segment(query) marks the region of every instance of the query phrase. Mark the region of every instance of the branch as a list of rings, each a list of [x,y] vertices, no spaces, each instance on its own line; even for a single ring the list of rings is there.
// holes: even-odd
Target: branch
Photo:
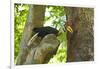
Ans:
[[[55,35],[53,34],[48,34],[48,35],[43,38],[43,39],[38,42],[37,43],[38,39],[37,41],[38,37],[35,41],[34,39],[35,42],[33,42],[33,45],[37,45],[38,46],[31,46],[31,48],[26,60],[27,61],[23,64],[39,64],[46,63],[50,60],[51,56],[52,58],[54,54],[56,54],[58,48],[60,43],[59,42]],[[34,43],[35,43],[36,44],[34,44]]]

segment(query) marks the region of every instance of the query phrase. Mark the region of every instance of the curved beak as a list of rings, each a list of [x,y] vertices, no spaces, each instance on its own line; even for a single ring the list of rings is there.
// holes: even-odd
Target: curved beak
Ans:
[[[73,33],[73,28],[72,30],[71,26],[67,26],[67,31],[70,31],[68,32]]]

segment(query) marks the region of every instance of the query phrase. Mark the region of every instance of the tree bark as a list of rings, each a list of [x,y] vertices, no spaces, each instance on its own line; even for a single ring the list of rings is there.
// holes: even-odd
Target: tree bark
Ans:
[[[73,30],[73,33],[69,33],[71,32],[67,31],[67,38],[68,39],[67,44],[67,62],[80,61],[89,61],[94,60],[94,36],[93,31],[94,33],[93,29],[94,17],[94,9],[92,8],[80,8],[68,7],[70,8],[65,7],[65,10],[67,19],[71,18],[72,20],[72,26],[71,26]]]
[[[22,34],[22,39],[20,45],[20,52],[17,58],[17,60],[16,64],[19,65],[23,64],[26,60],[26,56],[27,56],[29,52],[27,48],[27,44],[29,40],[32,36],[32,34],[35,35],[32,33],[32,29],[35,27],[39,27],[43,26],[44,17],[45,11],[45,6],[31,5],[30,6],[30,7],[27,19],[24,29],[23,36]]]
[[[27,18],[26,24],[24,30],[22,38],[20,45],[20,51],[18,56],[17,59],[16,65],[21,65],[36,64],[40,64],[47,63],[50,59],[57,51],[59,44],[59,42],[56,36],[57,35],[51,34],[46,35],[43,39],[37,36],[38,33],[32,32],[33,28],[38,27],[42,27],[44,23],[42,22],[44,22],[45,10],[45,6],[35,5],[31,5],[29,10],[29,14]]]
[[[54,53],[55,55],[59,45],[59,42],[54,34],[50,34],[46,35],[42,40],[39,40],[38,36],[36,40],[34,40],[34,41],[31,48],[29,53],[26,59],[26,62],[23,64],[41,64],[46,63],[51,59],[49,58],[53,57]]]

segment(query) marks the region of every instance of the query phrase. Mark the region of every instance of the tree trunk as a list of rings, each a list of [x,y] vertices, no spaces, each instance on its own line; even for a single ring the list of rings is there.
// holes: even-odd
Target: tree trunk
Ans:
[[[46,35],[43,39],[37,36],[38,33],[32,33],[33,28],[38,27],[42,27],[44,23],[42,22],[44,22],[45,10],[45,6],[31,5],[29,10],[29,14],[27,18],[26,24],[24,30],[22,38],[20,45],[20,51],[18,56],[17,59],[16,65],[31,64],[38,64],[47,63],[50,59],[57,51],[59,44],[59,42],[57,38],[56,39],[56,35],[52,34],[50,34]]]
[[[23,36],[22,34],[22,39],[20,45],[20,52],[17,58],[17,60],[16,64],[19,65],[23,64],[26,60],[26,57],[28,54],[27,44],[32,35],[32,29],[35,27],[39,27],[43,26],[44,17],[45,11],[45,6],[44,6],[30,5],[30,7],[27,19],[24,29]]]
[[[65,7],[65,11],[67,16],[66,16],[69,21],[71,19],[72,20],[72,24],[71,27],[73,30],[73,32],[72,33],[68,31],[67,32],[67,40],[68,38],[67,45],[67,62],[80,61],[87,61],[94,60],[94,36],[93,31],[94,33],[93,29],[94,17],[94,9],[92,8],[80,8],[68,7],[70,8]]]

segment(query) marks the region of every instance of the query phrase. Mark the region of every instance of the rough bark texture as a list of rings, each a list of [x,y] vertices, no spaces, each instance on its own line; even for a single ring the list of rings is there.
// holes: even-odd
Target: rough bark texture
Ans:
[[[59,42],[57,38],[56,39],[56,35],[52,34],[50,34],[46,35],[42,40],[41,38],[37,36],[37,32],[36,34],[34,33],[32,33],[33,28],[38,27],[44,26],[43,25],[44,18],[45,12],[45,6],[31,5],[30,7],[29,14],[27,18],[26,24],[24,30],[22,38],[20,45],[20,51],[18,56],[17,59],[16,65],[19,65],[28,64],[26,65],[31,64],[38,64],[47,63],[50,59],[56,52],[58,48],[59,44]]]
[[[20,45],[20,52],[17,58],[17,60],[16,64],[19,65],[23,64],[26,60],[26,57],[28,53],[29,53],[27,48],[27,44],[32,35],[32,29],[35,27],[39,27],[43,26],[44,16],[45,10],[45,6],[44,6],[30,5],[30,7],[27,19],[24,30],[22,37],[22,39]]]
[[[71,18],[72,20],[72,24],[71,26],[73,30],[73,33],[71,33],[67,31],[67,37],[68,41],[67,46],[68,47],[67,50],[67,62],[80,61],[89,61],[94,60],[94,36],[93,31],[94,33],[93,29],[94,17],[94,9],[92,8],[80,8],[68,7],[70,8],[65,7],[65,9],[68,19]]]
[[[51,56],[52,58],[53,56],[56,52],[58,48],[59,44],[59,42],[54,34],[49,34],[45,36],[42,40],[37,37],[37,39],[35,39],[30,49],[30,51],[28,55],[25,63],[23,64],[41,64],[46,63],[50,60]]]

